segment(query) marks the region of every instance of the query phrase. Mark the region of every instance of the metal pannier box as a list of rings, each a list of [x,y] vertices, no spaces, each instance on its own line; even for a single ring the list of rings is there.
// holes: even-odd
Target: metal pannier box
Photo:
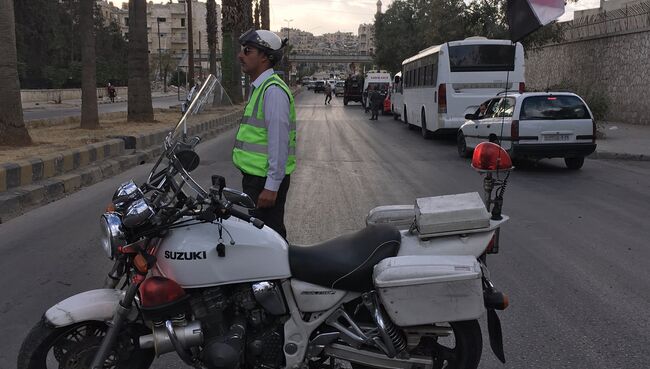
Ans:
[[[480,265],[473,256],[430,256],[418,255],[386,258],[374,267],[374,282],[385,310],[394,323],[400,326],[410,326],[455,321],[471,320],[479,318],[485,312]]]

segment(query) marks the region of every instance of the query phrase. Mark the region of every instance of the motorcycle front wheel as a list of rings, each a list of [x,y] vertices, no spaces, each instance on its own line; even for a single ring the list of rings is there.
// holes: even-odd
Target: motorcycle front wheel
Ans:
[[[23,342],[18,357],[17,369],[47,369],[51,368],[72,369],[89,369],[108,327],[104,322],[94,321],[87,321],[64,327],[57,328],[52,326],[43,319],[34,326]],[[138,348],[137,337],[148,333],[148,329],[141,325],[129,325],[121,332],[116,347],[110,353],[102,368],[109,369],[146,369],[150,367],[155,355],[154,350],[143,350]]]
[[[454,334],[447,337],[436,337],[426,336],[422,337],[418,347],[413,351],[419,355],[433,357],[433,369],[474,369],[478,368],[482,352],[482,336],[479,324],[477,320],[454,322],[448,323]],[[355,363],[352,363],[352,369],[366,369],[371,367]]]

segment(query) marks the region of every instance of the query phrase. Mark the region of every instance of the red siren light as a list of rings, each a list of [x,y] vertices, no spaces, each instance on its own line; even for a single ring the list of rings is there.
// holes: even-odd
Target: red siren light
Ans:
[[[513,169],[512,161],[508,153],[501,147],[495,143],[487,142],[481,142],[474,150],[471,165],[475,170],[483,172],[506,171]]]
[[[148,278],[140,285],[139,290],[141,298],[142,307],[150,309],[169,304],[185,297],[185,291],[179,284],[172,280],[161,276],[153,276]]]

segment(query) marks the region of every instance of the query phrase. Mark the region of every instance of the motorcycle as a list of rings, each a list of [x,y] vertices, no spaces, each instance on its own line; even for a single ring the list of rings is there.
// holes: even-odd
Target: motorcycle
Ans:
[[[508,175],[512,165],[507,153],[494,144],[485,143],[475,149],[472,166],[484,174],[485,204],[477,193],[420,198],[413,206],[393,206],[374,208],[368,215],[366,228],[310,247],[287,244],[286,240],[242,209],[255,208],[254,201],[244,193],[227,187],[225,179],[215,174],[207,191],[190,174],[199,164],[200,158],[194,149],[201,139],[187,136],[187,124],[210,112],[218,81],[210,75],[175,128],[165,137],[162,154],[152,168],[147,181],[138,187],[132,180],[118,187],[106,212],[100,217],[103,250],[114,263],[103,288],[80,293],[51,306],[26,337],[19,352],[17,369],[68,368],[115,368],[148,369],[155,358],[174,351],[186,365],[196,368],[311,368],[334,367],[346,361],[354,368],[477,368],[482,354],[482,335],[477,319],[487,311],[491,346],[497,357],[505,363],[499,318],[495,311],[507,308],[507,297],[492,285],[486,263],[486,255],[498,252],[499,229],[508,218],[500,213]]]

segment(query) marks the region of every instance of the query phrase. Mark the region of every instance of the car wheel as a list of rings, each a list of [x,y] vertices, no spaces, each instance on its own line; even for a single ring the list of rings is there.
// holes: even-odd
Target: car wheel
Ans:
[[[461,158],[469,158],[471,155],[472,150],[467,147],[466,140],[464,135],[462,131],[459,131],[458,135],[457,136],[457,147],[458,153]]]
[[[578,170],[579,169],[583,166],[584,162],[584,157],[579,157],[581,158],[564,158],[565,163],[568,169],[574,170]]]
[[[343,103],[346,107],[348,104],[348,100],[345,98],[344,97]]]

